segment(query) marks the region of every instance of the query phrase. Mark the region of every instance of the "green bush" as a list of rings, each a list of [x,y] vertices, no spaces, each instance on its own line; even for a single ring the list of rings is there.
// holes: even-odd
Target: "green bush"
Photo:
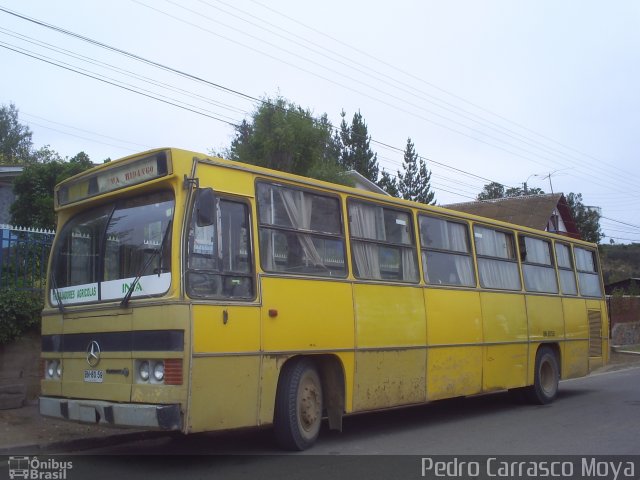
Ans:
[[[10,342],[24,333],[30,330],[39,328],[40,324],[41,313],[43,308],[43,301],[41,293],[23,290],[9,289],[0,290],[0,344],[5,344]]]

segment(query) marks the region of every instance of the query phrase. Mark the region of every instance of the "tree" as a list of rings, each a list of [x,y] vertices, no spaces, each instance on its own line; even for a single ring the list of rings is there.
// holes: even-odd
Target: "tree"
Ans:
[[[541,195],[545,193],[542,189],[536,187],[527,189],[526,192],[523,188],[517,187],[513,187],[505,188],[505,186],[497,182],[492,182],[485,185],[481,193],[477,197],[478,201],[496,199],[508,197],[516,197],[530,195]]]
[[[5,164],[26,164],[31,162],[32,134],[28,126],[21,124],[18,119],[18,110],[13,103],[7,107],[3,105],[0,109],[0,163]]]
[[[380,178],[377,183],[377,185],[390,195],[394,197],[399,197],[398,184],[396,178],[392,177],[386,170],[382,170]]]
[[[305,110],[299,106],[279,97],[274,100],[265,99],[253,114],[250,121],[245,120],[237,127],[229,152],[230,159],[265,167],[340,183],[347,181],[339,175],[345,170],[338,164],[339,147],[333,134],[333,128],[325,113],[318,119],[314,118],[309,110]]]
[[[340,127],[341,154],[339,160],[341,165],[347,170],[354,170],[376,184],[379,170],[377,159],[377,154],[371,150],[370,145],[371,136],[368,133],[367,125],[359,111],[354,114],[350,127],[345,120],[346,113],[342,110],[341,114],[342,120]]]
[[[67,161],[63,161],[56,152],[46,146],[35,153],[35,157],[43,159],[43,163],[33,163],[25,166],[23,172],[15,179],[13,187],[16,198],[10,209],[11,215],[11,222],[15,225],[36,228],[42,228],[52,230],[56,228],[56,221],[53,198],[55,185],[63,180],[79,173],[93,166],[87,154],[82,151]]]
[[[430,183],[431,173],[427,170],[425,161],[416,154],[414,144],[409,137],[404,151],[403,172],[398,171],[398,191],[401,197],[406,200],[410,200],[427,204],[435,205],[434,193],[430,187]]]
[[[595,243],[599,243],[604,236],[599,223],[601,215],[599,209],[585,206],[582,202],[582,194],[569,193],[565,196],[578,230],[583,240]]]
[[[505,197],[505,186],[497,182],[491,182],[491,183],[484,185],[482,192],[477,196],[477,200],[481,201],[486,200],[498,199]]]

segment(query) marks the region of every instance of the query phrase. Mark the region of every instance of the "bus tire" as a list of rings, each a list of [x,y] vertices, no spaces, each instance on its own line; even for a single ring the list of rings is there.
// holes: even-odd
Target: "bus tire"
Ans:
[[[313,362],[308,357],[286,363],[279,378],[277,390],[274,417],[274,430],[276,440],[280,447],[289,450],[305,450],[314,444],[319,434],[322,419],[323,405],[323,396],[321,380]]]
[[[557,357],[553,349],[547,346],[541,346],[538,350],[536,356],[534,379],[534,385],[527,388],[527,396],[530,401],[535,404],[543,405],[551,403],[557,396],[559,380],[559,367]]]

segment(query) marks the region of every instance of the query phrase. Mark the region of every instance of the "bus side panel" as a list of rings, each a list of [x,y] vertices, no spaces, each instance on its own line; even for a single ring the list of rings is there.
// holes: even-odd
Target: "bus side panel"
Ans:
[[[424,294],[427,316],[427,399],[432,400],[480,393],[482,389],[482,317],[479,292],[426,288]]]
[[[260,359],[258,355],[245,356],[195,357],[192,362],[191,405],[189,412],[189,431],[194,432],[252,426],[257,425],[259,370],[260,372]]]
[[[329,352],[339,349],[354,349],[354,339],[353,309],[350,283],[345,282],[317,280],[313,279],[262,277],[262,295],[263,299],[262,322],[263,346],[265,353],[294,351],[299,352]]]
[[[562,366],[562,379],[585,376],[588,373],[589,365],[588,359],[589,355],[589,329],[586,306],[584,299],[572,298],[563,298],[562,302],[564,314],[566,343],[565,344]]]
[[[426,326],[422,289],[415,287],[362,284],[354,284],[353,289],[354,307],[356,319],[356,370],[354,392],[354,410],[359,411],[405,404],[425,402]]]
[[[518,294],[513,295],[502,293],[482,292],[481,301],[483,317],[483,336],[486,344],[483,361],[483,391],[489,391],[520,387],[525,386],[527,381],[528,353],[529,348],[526,307],[524,297]]]
[[[193,361],[191,377],[191,406],[189,412],[189,422],[191,431],[213,430],[255,425],[257,421],[260,366],[260,315],[259,307],[254,305],[193,305]]]
[[[526,298],[530,345],[529,354],[528,385],[533,385],[534,381],[534,374],[537,349],[541,343],[549,343],[556,344],[560,347],[561,357],[559,360],[561,370],[564,362],[565,328],[563,313],[563,307],[561,298],[557,297],[538,295],[527,295]]]

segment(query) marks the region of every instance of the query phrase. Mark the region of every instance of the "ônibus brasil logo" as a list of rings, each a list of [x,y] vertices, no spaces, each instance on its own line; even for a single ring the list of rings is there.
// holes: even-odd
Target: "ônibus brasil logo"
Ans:
[[[72,461],[62,461],[55,459],[51,459],[41,460],[37,457],[19,456],[10,456],[8,462],[10,480],[17,479],[50,480],[67,480],[67,471],[72,469]]]

